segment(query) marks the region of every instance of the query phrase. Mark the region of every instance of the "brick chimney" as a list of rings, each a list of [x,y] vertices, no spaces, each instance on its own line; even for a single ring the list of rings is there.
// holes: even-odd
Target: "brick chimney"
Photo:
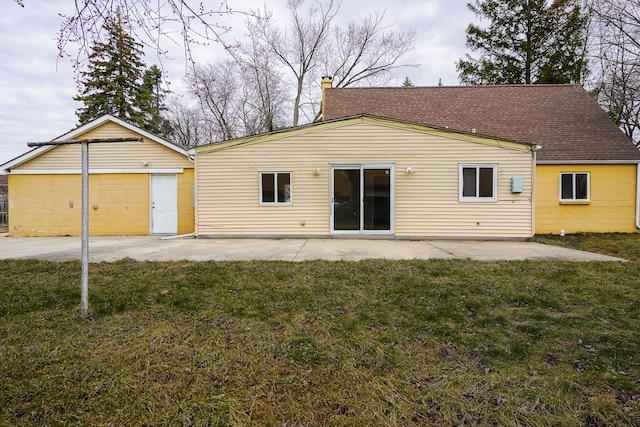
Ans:
[[[332,88],[332,77],[330,76],[324,76],[322,77],[321,86],[322,93],[321,108],[321,120],[324,120],[325,112],[325,89],[330,88]]]

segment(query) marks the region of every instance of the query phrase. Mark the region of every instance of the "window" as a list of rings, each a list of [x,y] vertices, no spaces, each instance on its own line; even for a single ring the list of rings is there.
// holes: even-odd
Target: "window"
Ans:
[[[261,204],[291,204],[291,172],[262,172],[260,175],[261,198],[260,200]]]
[[[497,174],[495,165],[460,165],[460,201],[496,201]]]
[[[560,173],[560,197],[561,201],[588,201],[590,196],[589,193],[589,173],[582,172],[580,173]]]

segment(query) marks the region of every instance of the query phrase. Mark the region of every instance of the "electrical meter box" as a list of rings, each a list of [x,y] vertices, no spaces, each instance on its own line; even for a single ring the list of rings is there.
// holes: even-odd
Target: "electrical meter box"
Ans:
[[[523,190],[523,178],[521,177],[512,177],[512,193],[521,193]]]

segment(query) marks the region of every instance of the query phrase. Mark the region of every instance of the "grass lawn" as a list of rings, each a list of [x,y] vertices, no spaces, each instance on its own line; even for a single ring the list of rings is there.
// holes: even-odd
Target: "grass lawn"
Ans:
[[[579,426],[640,425],[640,235],[586,235],[561,238],[544,236],[536,240],[627,257],[631,262],[477,262],[460,260],[329,262],[137,262],[129,260],[90,266],[90,319],[79,319],[80,264],[11,260],[0,260],[0,425],[91,425],[420,426],[424,425]]]

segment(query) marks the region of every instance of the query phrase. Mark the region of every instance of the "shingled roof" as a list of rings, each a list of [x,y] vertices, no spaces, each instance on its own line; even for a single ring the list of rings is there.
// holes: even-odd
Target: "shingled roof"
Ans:
[[[461,86],[370,88],[326,88],[325,94],[324,120],[329,120],[361,114],[367,114],[414,122],[502,139],[541,145],[542,149],[537,154],[538,162],[583,161],[640,161],[640,152],[584,89],[579,85],[505,85],[501,86]]]

